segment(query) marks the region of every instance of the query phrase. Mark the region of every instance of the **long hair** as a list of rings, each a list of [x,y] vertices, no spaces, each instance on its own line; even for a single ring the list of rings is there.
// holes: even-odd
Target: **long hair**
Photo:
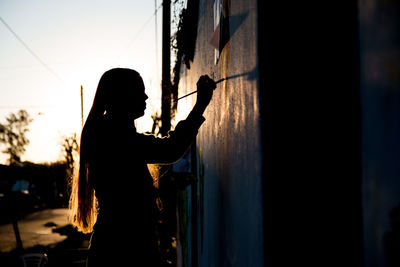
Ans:
[[[90,146],[88,141],[92,139],[93,129],[95,129],[103,116],[112,105],[118,103],[118,98],[125,83],[133,81],[142,81],[140,75],[136,71],[129,69],[115,68],[104,73],[99,82],[91,109],[89,113],[81,134],[80,146],[79,171],[74,173],[72,177],[71,188],[71,192],[69,204],[70,212],[70,220],[73,225],[77,227],[80,232],[87,233],[92,232],[97,219],[98,208],[97,199],[95,195],[94,180],[97,178],[92,175],[91,168],[92,151],[90,151]]]

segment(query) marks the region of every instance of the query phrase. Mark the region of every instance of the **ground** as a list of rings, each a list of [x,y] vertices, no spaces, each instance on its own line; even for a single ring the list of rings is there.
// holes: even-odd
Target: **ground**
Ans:
[[[15,232],[12,224],[4,224],[0,225],[0,266],[19,266],[19,257],[24,254],[29,253],[38,253],[47,254],[49,260],[47,266],[85,266],[85,260],[90,236],[79,233],[68,223],[68,209],[44,209],[27,215],[23,218],[17,221],[19,231],[22,243],[22,250],[17,248],[17,244]]]

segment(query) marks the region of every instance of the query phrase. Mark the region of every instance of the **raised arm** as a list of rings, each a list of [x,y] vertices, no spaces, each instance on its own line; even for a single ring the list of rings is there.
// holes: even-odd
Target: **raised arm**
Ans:
[[[151,135],[140,135],[140,140],[146,149],[144,152],[144,158],[147,163],[173,163],[180,159],[190,146],[198,132],[198,130],[204,121],[203,113],[210,102],[212,98],[213,91],[216,87],[215,82],[207,76],[201,76],[197,83],[197,90],[198,90],[196,103],[186,119],[179,122],[174,131],[170,132],[168,137],[161,138],[157,138]]]

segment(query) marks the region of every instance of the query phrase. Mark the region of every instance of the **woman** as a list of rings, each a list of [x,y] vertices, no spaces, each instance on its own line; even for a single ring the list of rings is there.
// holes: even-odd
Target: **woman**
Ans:
[[[153,136],[137,133],[134,124],[134,120],[144,115],[147,97],[142,79],[135,70],[118,68],[106,71],[100,79],[92,107],[81,134],[79,173],[73,180],[70,203],[73,224],[81,231],[85,233],[93,232],[91,240],[88,261],[88,266],[159,266],[159,262],[155,232],[155,225],[156,213],[153,181],[147,168],[147,163],[171,163],[177,161],[189,147],[204,119],[202,115],[211,100],[213,91],[216,86],[215,82],[207,76],[200,77],[197,86],[198,91],[196,104],[186,120],[180,122],[167,138],[157,138]]]

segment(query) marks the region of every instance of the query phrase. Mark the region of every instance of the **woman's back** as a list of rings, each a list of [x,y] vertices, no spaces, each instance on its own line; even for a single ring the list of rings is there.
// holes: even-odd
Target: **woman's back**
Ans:
[[[97,134],[90,134],[97,137],[90,142],[90,147],[92,152],[91,169],[93,177],[95,192],[99,205],[99,213],[91,242],[91,249],[100,262],[108,261],[110,253],[119,254],[118,262],[126,264],[133,259],[155,258],[156,252],[156,222],[157,216],[155,208],[155,203],[153,182],[144,160],[141,156],[141,145],[134,127],[124,127],[104,118],[97,126],[92,128]]]

